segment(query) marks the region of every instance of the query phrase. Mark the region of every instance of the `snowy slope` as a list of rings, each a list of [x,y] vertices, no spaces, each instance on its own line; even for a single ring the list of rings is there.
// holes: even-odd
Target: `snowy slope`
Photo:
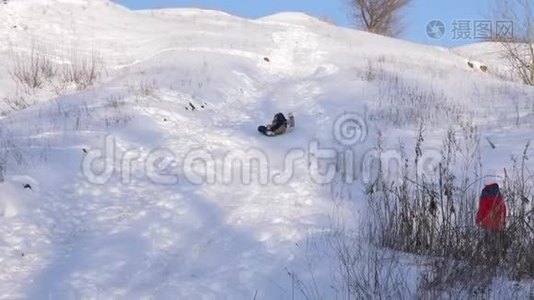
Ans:
[[[131,11],[105,0],[26,0],[0,4],[0,61],[0,99],[18,93],[8,74],[13,53],[27,53],[37,43],[56,64],[68,63],[72,52],[85,56],[97,51],[105,71],[96,84],[84,91],[69,90],[66,95],[56,95],[46,86],[25,97],[35,100],[33,105],[21,111],[9,111],[0,121],[0,133],[6,168],[5,182],[0,185],[0,299],[144,298],[171,299],[291,299],[295,291],[293,271],[305,279],[310,277],[309,257],[324,297],[331,298],[339,293],[330,284],[333,262],[324,256],[328,249],[323,239],[332,228],[332,214],[355,224],[364,202],[360,180],[351,189],[353,200],[342,205],[332,200],[332,186],[316,182],[312,142],[319,141],[322,147],[342,148],[333,135],[336,118],[357,111],[367,121],[367,136],[355,149],[358,158],[375,147],[380,129],[388,147],[413,140],[419,119],[426,121],[429,145],[439,145],[449,125],[471,120],[499,147],[494,150],[483,148],[483,155],[503,158],[487,161],[487,167],[498,168],[513,154],[520,154],[526,142],[533,139],[534,109],[534,90],[468,68],[466,54],[441,48],[429,47],[332,26],[303,14],[285,13],[250,21],[219,12],[190,9]],[[268,122],[277,111],[295,113],[298,122],[294,132],[274,138],[265,138],[255,132],[258,125]],[[291,173],[287,173],[287,154],[303,152],[304,158],[297,160]],[[244,174],[225,159],[243,161]],[[258,166],[249,157],[254,154],[268,158]],[[247,171],[262,176],[247,182]],[[419,103],[411,101],[410,95],[421,95]],[[105,152],[107,160],[96,160]]]

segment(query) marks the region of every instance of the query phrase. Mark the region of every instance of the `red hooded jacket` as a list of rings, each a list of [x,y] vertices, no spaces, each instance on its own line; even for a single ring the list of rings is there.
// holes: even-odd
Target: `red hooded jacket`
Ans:
[[[479,207],[476,217],[476,224],[487,230],[498,232],[504,229],[507,215],[507,208],[499,188],[498,184],[494,183],[484,187],[480,198]]]

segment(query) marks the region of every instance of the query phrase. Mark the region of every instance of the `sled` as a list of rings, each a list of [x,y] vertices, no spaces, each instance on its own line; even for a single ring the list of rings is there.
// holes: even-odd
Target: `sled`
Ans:
[[[268,129],[266,126],[259,126],[258,129],[259,132],[267,136],[274,136],[277,135],[273,132],[269,130]]]

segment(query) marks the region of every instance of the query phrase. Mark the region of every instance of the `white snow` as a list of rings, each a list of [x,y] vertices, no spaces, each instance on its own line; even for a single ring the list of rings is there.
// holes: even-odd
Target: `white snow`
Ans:
[[[452,50],[410,43],[326,24],[304,14],[285,13],[250,21],[220,12],[191,9],[130,11],[109,1],[55,0],[29,0],[0,5],[0,100],[18,93],[9,75],[13,53],[28,53],[35,44],[58,64],[70,61],[72,51],[84,56],[97,52],[104,67],[103,77],[85,91],[68,90],[66,95],[57,96],[49,86],[26,96],[32,105],[22,111],[10,111],[0,119],[1,147],[7,149],[5,182],[0,184],[0,299],[26,298],[31,299],[149,299],[289,299],[300,296],[287,272],[297,272],[303,280],[311,276],[307,258],[315,259],[313,271],[324,298],[333,298],[340,292],[331,287],[334,262],[324,254],[329,250],[323,239],[332,229],[332,216],[346,217],[347,227],[355,224],[365,202],[360,182],[351,188],[353,200],[341,205],[332,199],[332,186],[316,183],[310,150],[312,141],[319,141],[322,147],[342,147],[334,141],[333,126],[337,118],[348,112],[359,112],[367,122],[367,139],[355,148],[359,158],[375,147],[379,129],[385,137],[386,147],[413,143],[418,122],[411,118],[392,125],[383,119],[410,112],[426,120],[427,146],[439,146],[448,127],[471,119],[498,148],[482,147],[484,167],[500,169],[509,162],[510,155],[520,155],[526,142],[534,140],[534,89],[503,80],[491,73],[473,72],[466,63],[470,58],[485,63],[484,45]],[[257,126],[268,122],[276,112],[293,112],[298,126],[292,133],[269,139],[256,133]],[[249,150],[265,152],[268,163],[259,166],[260,177],[244,183],[228,161],[241,159],[255,173]],[[424,104],[400,100],[385,87],[396,84],[429,96]],[[305,158],[296,160],[292,174],[285,174],[287,153],[301,149]],[[106,152],[106,157],[86,165],[87,157],[99,158]],[[488,63],[490,69],[503,61],[496,59]],[[9,111],[4,102],[0,102],[0,110]],[[89,167],[97,174],[86,174]]]

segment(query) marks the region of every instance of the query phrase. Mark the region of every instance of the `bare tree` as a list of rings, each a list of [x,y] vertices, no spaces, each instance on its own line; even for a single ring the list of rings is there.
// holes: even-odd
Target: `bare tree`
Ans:
[[[526,84],[534,86],[534,5],[532,0],[496,0],[494,18],[498,19],[511,21],[513,26],[513,31],[509,31],[504,34],[497,32],[496,40],[502,44],[504,49],[504,58],[508,61],[513,77],[521,79]]]
[[[389,36],[398,36],[404,31],[405,27],[403,24],[400,16],[401,10],[409,4],[412,0],[348,0],[352,10],[351,14],[353,19],[358,26],[369,32]]]

